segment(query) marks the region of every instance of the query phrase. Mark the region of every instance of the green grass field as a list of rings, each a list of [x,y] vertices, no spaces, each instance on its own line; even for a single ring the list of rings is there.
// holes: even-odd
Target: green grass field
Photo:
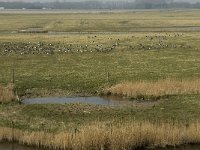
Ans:
[[[100,94],[103,89],[123,82],[148,81],[156,81],[170,79],[179,81],[200,79],[200,28],[200,10],[174,10],[156,11],[145,11],[102,13],[28,13],[0,13],[0,84],[5,86],[12,82],[14,69],[15,85],[17,93],[21,98],[28,97],[69,96],[80,95],[84,96]],[[178,123],[187,124],[199,120],[200,109],[200,97],[199,93],[191,94],[172,95],[162,100],[155,106],[141,107],[115,108],[91,105],[74,104],[64,105],[25,105],[15,102],[4,104],[0,104],[0,127],[11,127],[11,122],[15,121],[15,127],[22,130],[56,132],[60,131],[63,124],[69,131],[91,122],[97,121],[104,122],[110,121],[119,122],[124,122],[132,120],[156,122],[169,122],[173,121]],[[51,33],[18,33],[18,31],[30,28],[41,28]],[[109,72],[109,81],[107,76]]]
[[[97,34],[95,38],[90,38],[94,35],[42,35],[16,35],[0,36],[1,47],[4,43],[13,42],[13,46],[8,45],[10,47],[11,52],[4,52],[4,46],[1,50],[2,54],[0,57],[0,64],[1,74],[0,79],[1,83],[7,84],[11,82],[12,78],[12,70],[15,69],[16,88],[20,95],[24,94],[28,90],[30,91],[34,89],[43,90],[50,90],[54,89],[67,91],[67,93],[88,95],[97,93],[100,89],[108,84],[112,85],[123,81],[156,80],[169,78],[180,79],[188,79],[199,78],[200,69],[199,60],[200,53],[199,50],[199,33],[144,33],[122,34],[115,34],[107,35]],[[17,49],[17,46],[23,45],[23,43],[27,43],[31,41],[33,49],[37,42],[42,41],[49,44],[53,43],[55,45],[53,48],[52,53],[44,51],[37,51],[27,50],[23,47]],[[107,72],[111,73],[109,83],[107,81]],[[88,45],[87,49],[83,50],[79,47],[84,47]],[[70,49],[70,52],[65,52],[65,49]],[[176,34],[181,34],[180,36],[176,36]],[[154,39],[150,41],[149,37]],[[116,44],[117,42],[117,46],[112,46]],[[35,52],[37,54],[31,54]]]

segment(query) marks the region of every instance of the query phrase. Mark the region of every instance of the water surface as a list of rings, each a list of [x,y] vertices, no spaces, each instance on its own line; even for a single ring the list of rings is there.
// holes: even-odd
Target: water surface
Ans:
[[[149,107],[154,106],[160,103],[162,100],[155,101],[145,100],[142,101],[138,100],[131,100],[120,97],[112,96],[108,96],[110,97],[57,97],[39,98],[34,98],[26,99],[22,101],[25,104],[63,104],[76,103],[89,104],[105,106],[118,107],[130,106],[131,107]]]
[[[26,104],[61,104],[78,103],[93,104],[97,105],[110,106],[120,106],[129,105],[134,103],[133,101],[125,100],[121,98],[121,100],[117,99],[110,98],[106,97],[50,97],[48,98],[35,98],[27,99],[23,100],[23,103]]]

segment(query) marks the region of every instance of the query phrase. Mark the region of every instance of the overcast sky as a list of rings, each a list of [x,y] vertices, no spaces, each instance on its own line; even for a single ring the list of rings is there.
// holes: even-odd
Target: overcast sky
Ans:
[[[32,2],[44,2],[53,1],[57,1],[55,0],[0,0],[0,2],[3,1],[17,1]],[[173,1],[187,2],[200,2],[200,0],[175,0]],[[67,1],[73,1],[71,2],[76,1],[88,1],[86,0],[64,0]],[[124,1],[122,0],[103,0],[106,1]],[[133,0],[125,0],[128,1],[135,1]],[[65,1],[63,0],[57,0],[60,1]],[[101,0],[95,0],[98,1],[103,1]]]

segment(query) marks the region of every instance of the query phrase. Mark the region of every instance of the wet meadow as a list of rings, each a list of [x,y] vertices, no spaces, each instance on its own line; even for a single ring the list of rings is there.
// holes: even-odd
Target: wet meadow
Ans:
[[[124,149],[149,148],[175,146],[186,144],[200,144],[200,138],[199,130],[200,98],[199,90],[200,64],[200,10],[166,10],[138,11],[134,10],[125,12],[116,11],[86,12],[50,11],[46,12],[34,11],[0,11],[0,115],[0,141],[15,141],[23,144],[56,149]],[[105,106],[78,103],[64,104],[24,104],[20,101],[27,98],[54,97],[70,97],[72,96],[116,96],[122,101],[133,101],[141,105],[119,107]]]

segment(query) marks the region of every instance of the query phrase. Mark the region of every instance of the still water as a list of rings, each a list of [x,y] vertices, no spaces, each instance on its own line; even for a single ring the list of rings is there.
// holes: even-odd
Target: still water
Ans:
[[[108,97],[55,97],[51,98],[37,98],[27,99],[23,100],[23,103],[26,104],[61,104],[76,103],[80,103],[93,104],[107,106],[121,106],[132,105],[136,104],[136,102],[127,100],[123,100],[121,97],[121,100],[117,99],[118,98]]]

